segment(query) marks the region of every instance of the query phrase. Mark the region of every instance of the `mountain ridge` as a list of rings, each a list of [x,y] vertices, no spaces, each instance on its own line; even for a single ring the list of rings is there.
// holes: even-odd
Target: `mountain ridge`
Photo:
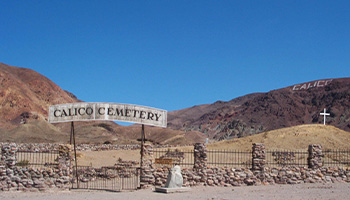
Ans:
[[[330,114],[327,118],[327,123],[346,131],[350,131],[350,78],[338,78],[336,79],[323,79],[301,83],[263,93],[252,93],[227,101],[218,101],[211,104],[199,105],[175,111],[168,112],[168,128],[147,127],[146,136],[152,143],[163,144],[189,144],[197,142],[204,142],[206,137],[212,140],[224,140],[239,137],[244,137],[271,130],[303,124],[319,124],[324,122],[320,114],[325,107]],[[0,63],[0,137],[2,141],[19,141],[23,142],[48,141],[54,141],[58,142],[67,141],[65,138],[70,131],[70,124],[64,123],[52,125],[47,122],[48,109],[50,105],[81,102],[74,94],[64,90],[44,76],[30,69],[15,67]],[[119,143],[137,142],[140,134],[140,127],[136,125],[125,127],[112,122],[102,122],[75,123],[78,141],[87,143],[91,142],[100,143],[106,142]],[[57,138],[50,133],[57,133]]]
[[[347,131],[350,131],[350,78],[340,78],[336,79],[324,79],[307,82],[269,91],[265,93],[255,93],[236,98],[226,102],[220,102],[220,105],[214,110],[201,111],[200,116],[196,116],[196,120],[189,121],[187,116],[182,116],[175,112],[169,112],[168,123],[170,128],[182,130],[194,130],[202,132],[209,138],[217,140],[221,140],[252,135],[266,131],[292,126],[304,124],[321,123],[323,118],[319,114],[325,107],[330,114],[327,119],[327,123]],[[181,110],[193,114],[193,107]],[[196,107],[205,108],[218,103],[214,103],[204,106],[200,105]],[[237,102],[236,104],[231,102]]]

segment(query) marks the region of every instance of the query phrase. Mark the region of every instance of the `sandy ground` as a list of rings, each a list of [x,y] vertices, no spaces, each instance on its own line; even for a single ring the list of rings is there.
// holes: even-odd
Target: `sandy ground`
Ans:
[[[91,166],[95,167],[110,166],[114,166],[118,159],[120,158],[125,161],[125,160],[130,161],[140,161],[140,150],[112,150],[108,151],[89,151],[77,152],[77,156],[78,166]]]
[[[303,199],[315,199],[319,200],[328,199],[350,199],[350,184],[344,183],[336,183],[332,184],[311,184],[289,185],[256,186],[230,187],[193,187],[189,192],[166,194],[153,192],[153,188],[128,192],[89,191],[81,190],[49,192],[25,192],[0,192],[0,199],[3,200],[11,199],[32,200],[44,200],[48,199],[53,200],[98,200],[105,199],[122,200],[126,199],[135,200],[162,200],[166,199],[177,200],[185,200],[189,199],[194,200],[218,200],[241,199],[245,200],[270,199],[296,200]]]

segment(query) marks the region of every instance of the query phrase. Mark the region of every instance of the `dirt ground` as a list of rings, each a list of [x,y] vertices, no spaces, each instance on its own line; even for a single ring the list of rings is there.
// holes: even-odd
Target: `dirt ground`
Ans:
[[[315,199],[319,200],[342,199],[349,199],[350,184],[346,183],[335,183],[333,184],[311,184],[289,185],[250,186],[236,187],[193,187],[189,192],[181,193],[176,193],[166,194],[153,192],[154,188],[147,189],[128,192],[122,192],[90,191],[78,190],[68,191],[32,192],[0,192],[0,199],[3,200],[17,199],[26,200],[44,200],[48,199],[53,200],[98,200],[102,199],[107,200],[111,199],[116,200],[130,199],[135,200],[162,200],[166,199],[177,200],[185,200],[189,199],[194,200],[223,200],[240,199],[245,200],[270,199],[296,200]]]
[[[140,162],[140,150],[111,150],[109,151],[93,151],[77,152],[77,156],[78,166],[91,166],[95,167],[110,166],[114,166],[118,159],[120,158],[125,161],[135,161]]]

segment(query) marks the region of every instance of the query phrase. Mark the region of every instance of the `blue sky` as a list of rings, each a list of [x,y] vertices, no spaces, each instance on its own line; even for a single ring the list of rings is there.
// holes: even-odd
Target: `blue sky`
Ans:
[[[14,66],[30,68],[46,76],[62,88],[75,94],[79,99],[90,102],[108,102],[136,104],[165,109],[171,111],[222,100],[227,101],[240,96],[255,92],[263,92],[317,79],[349,77],[350,51],[350,1],[297,0],[293,1],[233,0],[229,1],[217,0],[210,1],[172,0],[145,1],[131,0],[120,1],[88,0],[80,1],[52,0],[34,1],[2,0],[0,4],[0,62]]]

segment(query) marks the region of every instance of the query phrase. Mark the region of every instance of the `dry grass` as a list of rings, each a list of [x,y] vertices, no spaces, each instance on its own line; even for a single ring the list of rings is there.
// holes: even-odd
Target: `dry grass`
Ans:
[[[335,127],[326,125],[316,125],[302,125],[286,128],[270,131],[255,135],[242,138],[223,141],[211,144],[208,145],[208,149],[228,149],[247,150],[251,150],[252,146],[252,143],[264,143],[266,148],[271,150],[278,149],[288,150],[307,149],[309,144],[321,144],[324,149],[345,149],[349,148],[350,138],[350,133],[339,129]]]

